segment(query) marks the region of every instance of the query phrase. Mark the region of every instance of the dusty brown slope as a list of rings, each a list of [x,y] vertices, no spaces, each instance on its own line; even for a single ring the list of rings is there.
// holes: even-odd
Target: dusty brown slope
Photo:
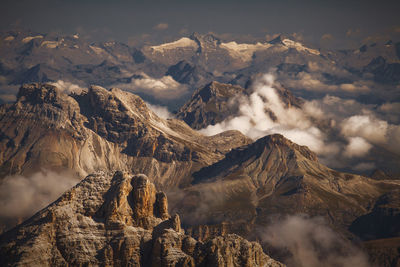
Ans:
[[[144,173],[152,177],[160,177],[156,182],[158,186],[175,186],[187,183],[188,177],[193,171],[219,160],[232,147],[249,143],[250,139],[235,131],[228,132],[212,137],[206,137],[193,130],[184,123],[177,120],[163,120],[153,113],[138,96],[116,89],[107,90],[93,85],[86,93],[67,95],[51,85],[34,83],[21,87],[17,100],[14,104],[0,106],[0,177],[10,174],[18,173],[29,174],[41,168],[54,169],[73,169],[82,177],[96,170],[111,170],[115,169],[132,170],[136,173]]]
[[[347,229],[355,219],[362,215],[368,214],[374,203],[383,194],[400,188],[400,183],[396,181],[378,181],[361,176],[337,172],[319,163],[315,154],[306,147],[297,145],[280,135],[271,135],[260,139],[249,145],[233,150],[227,154],[224,159],[193,174],[193,185],[174,195],[179,201],[174,199],[173,203],[178,203],[172,208],[181,213],[183,222],[188,225],[211,224],[219,224],[226,221],[234,231],[247,236],[251,235],[255,227],[266,225],[273,214],[292,214],[303,213],[313,216],[323,216],[335,229],[348,233]]]
[[[182,232],[178,215],[169,216],[166,195],[162,192],[156,192],[155,187],[144,175],[131,176],[126,173],[117,172],[113,175],[102,173],[91,175],[63,195],[54,203],[14,229],[0,236],[0,262],[2,266],[11,265],[34,266],[62,266],[69,265],[80,266],[85,265],[108,266],[247,266],[284,266],[265,255],[258,243],[248,241],[236,235],[229,235],[222,237],[216,237],[204,243],[197,241]]]

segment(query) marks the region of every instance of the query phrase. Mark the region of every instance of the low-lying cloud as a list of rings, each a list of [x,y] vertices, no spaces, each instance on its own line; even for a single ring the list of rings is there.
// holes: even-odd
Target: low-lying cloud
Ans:
[[[74,93],[79,94],[84,90],[85,90],[84,88],[78,85],[67,81],[59,80],[57,82],[49,83],[54,86],[55,86],[63,92],[67,94]]]
[[[260,229],[259,233],[263,244],[271,248],[287,252],[282,260],[286,263],[288,267],[318,267],[322,266],[329,267],[340,266],[345,267],[362,266],[366,267],[370,266],[367,255],[349,242],[339,236],[328,227],[322,218],[317,217],[313,218],[302,215],[290,215],[282,219],[278,219],[272,222],[269,226],[264,229]]]
[[[6,176],[0,183],[0,231],[12,227],[26,219],[58,198],[62,193],[75,185],[79,180],[77,177],[68,172],[57,173],[52,171],[43,170],[28,177],[21,175]]]
[[[122,83],[113,85],[113,87],[121,88],[121,89],[135,93],[144,93],[158,98],[167,99],[173,99],[181,97],[186,93],[188,89],[187,86],[175,81],[171,76],[164,76],[158,79],[154,78],[142,73],[140,78],[132,79],[130,83]]]
[[[342,99],[338,97],[328,95],[321,99],[305,101],[301,108],[285,105],[275,89],[276,83],[272,74],[266,74],[254,82],[251,95],[240,95],[229,101],[233,105],[237,105],[238,113],[215,125],[211,125],[199,131],[207,135],[214,135],[227,130],[238,130],[254,140],[269,134],[279,133],[301,145],[305,145],[318,154],[322,161],[332,167],[346,167],[346,161],[350,158],[360,158],[366,157],[374,146],[382,147],[396,154],[400,154],[400,126],[384,120],[386,110],[392,111],[392,105],[384,105],[380,108],[373,105],[365,105],[353,100]],[[363,166],[373,166],[373,164],[365,164]]]
[[[159,105],[151,104],[147,102],[145,102],[148,108],[152,111],[158,116],[161,118],[166,119],[174,118],[175,116],[170,112],[169,111],[167,107]]]

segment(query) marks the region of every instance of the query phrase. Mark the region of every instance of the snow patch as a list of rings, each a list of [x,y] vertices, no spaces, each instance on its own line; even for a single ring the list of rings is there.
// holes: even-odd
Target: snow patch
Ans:
[[[92,50],[94,52],[99,55],[106,53],[105,50],[99,47],[94,46],[90,45],[89,46]]]
[[[302,44],[289,39],[285,39],[282,41],[287,47],[296,49],[298,51],[305,51],[312,54],[316,55],[320,55],[320,52],[317,50],[306,47]]]
[[[9,36],[5,38],[4,37],[4,41],[12,41],[16,38],[13,36]]]
[[[198,47],[196,42],[191,39],[187,38],[188,37],[184,37],[176,41],[159,45],[157,46],[151,46],[150,48],[154,50],[154,51],[161,52],[161,53],[165,51],[166,50],[181,48],[191,47],[195,49]]]
[[[221,43],[221,47],[228,50],[229,54],[233,57],[236,58],[241,59],[244,61],[250,61],[252,58],[254,52],[256,51],[263,50],[267,49],[272,46],[271,44],[267,43],[262,43],[258,42],[255,44],[249,44],[243,43],[239,44],[234,41],[227,43]]]
[[[22,39],[22,43],[27,43],[34,39],[42,39],[43,37],[42,35],[38,35],[36,36],[29,36]]]
[[[44,47],[52,49],[57,48],[63,41],[63,39],[59,41],[44,41],[41,43],[41,47]]]

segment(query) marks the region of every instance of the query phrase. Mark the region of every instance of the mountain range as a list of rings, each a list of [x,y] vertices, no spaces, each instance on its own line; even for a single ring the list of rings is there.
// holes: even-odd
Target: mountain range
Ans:
[[[28,176],[41,169],[57,171],[70,170],[80,177],[100,171],[107,173],[117,170],[146,175],[158,190],[164,190],[170,200],[170,212],[180,214],[184,227],[194,237],[205,242],[221,234],[233,242],[231,234],[238,234],[251,240],[257,240],[257,230],[267,228],[273,215],[280,217],[299,213],[322,218],[342,237],[351,240],[373,240],[398,237],[398,201],[400,186],[399,180],[376,180],[358,175],[343,173],[330,169],[319,162],[316,154],[306,147],[298,145],[278,134],[267,136],[254,141],[237,131],[230,131],[212,136],[205,136],[195,131],[182,121],[175,119],[162,119],[150,110],[141,98],[133,94],[115,88],[108,90],[95,85],[79,93],[66,94],[54,85],[37,83],[21,86],[16,102],[1,106],[1,156],[2,176],[21,174]],[[25,245],[44,238],[52,251],[54,241],[61,247],[71,243],[67,240],[54,237],[42,237],[65,223],[66,210],[73,208],[72,214],[85,216],[93,223],[107,223],[107,210],[117,210],[117,215],[111,215],[129,226],[147,227],[130,223],[129,214],[136,211],[133,207],[128,212],[117,208],[99,208],[103,205],[128,205],[112,198],[126,199],[118,190],[123,190],[121,183],[108,188],[114,178],[109,174],[90,176],[53,204],[41,211],[25,223],[2,235],[2,253],[13,255],[12,262],[36,262],[34,249],[22,254]],[[59,264],[64,260],[72,264],[80,262],[75,254],[65,255],[68,251],[58,248],[58,252],[51,252],[44,261]],[[379,256],[385,259],[398,256],[383,247],[388,243],[382,242]],[[186,262],[198,262],[199,258],[183,249]],[[217,86],[234,91],[240,88],[213,83],[205,89],[209,90]],[[102,243],[87,254],[95,255],[106,244]],[[100,259],[115,261],[105,250]],[[96,233],[102,241],[108,233]],[[25,236],[30,231],[37,233],[37,237]],[[212,96],[217,104],[221,97],[217,94]],[[125,253],[111,246],[113,253]],[[384,228],[374,222],[386,221]],[[82,226],[77,222],[76,231],[82,231]],[[289,98],[287,105],[298,105]],[[119,248],[134,249],[120,243]],[[89,256],[82,261],[92,261],[94,256]],[[137,256],[136,262],[147,261]],[[75,198],[75,190],[83,196]],[[266,250],[269,244],[261,240]],[[81,207],[82,212],[75,211],[75,207]],[[64,245],[59,244],[57,240],[65,240]],[[92,225],[87,229],[101,229]],[[93,192],[95,185],[102,187]],[[86,183],[91,183],[91,187],[86,189]],[[286,260],[272,252],[280,260]],[[15,238],[22,242],[12,243]],[[78,242],[76,246],[87,246]]]
[[[84,36],[9,31],[0,33],[0,195],[0,265],[203,266],[398,266],[400,262],[400,121],[399,117],[400,43],[391,42],[362,44],[359,49],[339,50],[317,49],[282,35],[273,39],[252,43],[239,43],[210,34],[194,33],[172,42],[134,47],[118,42],[92,43]]]
[[[83,87],[95,84],[105,87],[117,86],[122,89],[130,90],[151,101],[166,104],[176,109],[186,101],[195,90],[213,81],[235,84],[245,87],[257,74],[274,71],[285,88],[296,91],[299,95],[307,98],[321,94],[315,87],[338,88],[330,93],[354,97],[354,91],[361,91],[365,102],[380,103],[388,99],[395,100],[399,98],[396,87],[399,76],[400,52],[400,43],[387,42],[366,44],[354,50],[327,51],[308,47],[300,42],[292,40],[281,35],[272,40],[253,44],[247,43],[226,42],[211,34],[202,35],[196,33],[173,42],[156,45],[146,45],[138,49],[119,42],[91,43],[83,36],[76,35],[66,36],[28,32],[0,32],[0,52],[2,56],[0,63],[1,86],[9,95],[16,94],[18,88],[22,83],[35,82],[64,81]],[[367,85],[375,89],[367,93],[362,90]],[[312,84],[315,79],[320,80],[321,84]],[[3,102],[10,98],[3,96]],[[163,95],[162,90],[169,93]]]

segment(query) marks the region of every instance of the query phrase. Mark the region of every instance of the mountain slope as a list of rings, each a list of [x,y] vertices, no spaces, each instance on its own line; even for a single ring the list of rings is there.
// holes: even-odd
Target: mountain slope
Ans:
[[[100,169],[111,170],[115,169],[132,170],[157,178],[157,186],[176,186],[185,182],[193,171],[217,161],[233,146],[239,146],[251,142],[248,138],[235,131],[228,132],[212,137],[206,137],[194,131],[183,122],[176,120],[163,120],[153,113],[138,96],[114,88],[109,90],[97,86],[93,86],[79,94],[66,95],[54,86],[46,84],[32,84],[21,87],[17,101],[13,104],[2,105],[0,109],[1,152],[0,156],[1,176],[16,173],[29,174],[41,168],[54,169],[71,169],[83,176]]]
[[[312,216],[322,216],[334,228],[344,233],[349,234],[347,229],[356,218],[368,213],[370,208],[379,197],[385,193],[400,188],[400,183],[396,181],[377,181],[357,175],[342,173],[330,169],[318,162],[316,155],[306,147],[297,145],[280,135],[271,135],[260,139],[249,145],[235,149],[226,154],[225,158],[193,174],[194,179],[192,185],[176,196],[180,201],[173,200],[173,210],[179,211],[185,224],[194,226],[201,224],[220,224],[225,221],[233,230],[241,224],[247,225],[239,231],[245,236],[253,235],[255,228],[267,225],[272,215],[279,215],[303,213]]]
[[[55,202],[19,226],[0,236],[0,265],[30,265],[53,266],[75,265],[140,266],[284,266],[265,255],[258,243],[252,243],[236,235],[214,238],[205,243],[199,242],[182,232],[178,215],[169,216],[166,195],[162,192],[156,192],[155,187],[144,174],[134,176],[117,171],[114,175],[107,173],[100,173],[88,176],[76,186],[64,194]]]

